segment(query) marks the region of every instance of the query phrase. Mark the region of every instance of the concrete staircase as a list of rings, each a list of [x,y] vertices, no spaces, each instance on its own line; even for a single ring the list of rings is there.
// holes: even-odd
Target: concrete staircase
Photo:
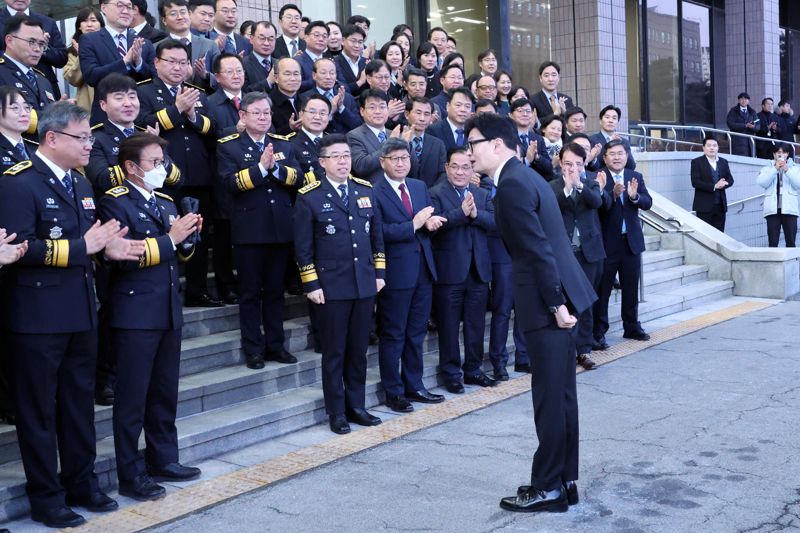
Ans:
[[[181,462],[192,463],[326,421],[320,378],[320,355],[308,349],[309,329],[305,297],[289,297],[286,302],[285,325],[288,349],[298,357],[298,363],[289,366],[270,363],[262,370],[251,370],[244,367],[238,328],[238,307],[232,306],[215,309],[186,309],[185,314],[177,427],[178,427]],[[646,236],[647,250],[643,255],[645,301],[640,304],[640,319],[645,322],[686,310],[701,303],[731,296],[734,282],[709,280],[707,266],[684,264],[683,250],[662,249],[660,236]],[[14,427],[0,425],[0,523],[26,514],[29,509],[24,493],[24,479]],[[116,486],[116,480],[110,407],[96,407],[97,455],[96,469],[103,487],[109,489]],[[377,346],[370,346],[368,351],[367,406],[374,406],[382,401],[377,360]],[[437,365],[437,340],[435,332],[426,338],[425,383],[431,389],[440,383]],[[610,312],[612,332],[620,330],[619,293],[614,291]]]

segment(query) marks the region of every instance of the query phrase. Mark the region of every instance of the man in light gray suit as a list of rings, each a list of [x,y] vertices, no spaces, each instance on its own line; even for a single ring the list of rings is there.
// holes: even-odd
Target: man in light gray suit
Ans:
[[[162,23],[169,37],[179,41],[188,46],[191,52],[191,58],[193,74],[187,81],[195,85],[208,89],[217,85],[212,72],[213,61],[220,53],[219,48],[215,41],[202,36],[191,33],[191,26],[187,0],[161,0],[159,4],[159,11]]]
[[[384,141],[390,137],[400,137],[400,126],[394,131],[387,131],[385,125],[388,119],[388,93],[379,89],[367,89],[359,95],[360,113],[365,123],[347,133],[347,141],[351,148],[352,166],[352,172],[356,177],[373,182],[383,177],[384,173],[380,160],[381,154],[381,147]],[[417,159],[412,153],[410,175],[416,175]]]

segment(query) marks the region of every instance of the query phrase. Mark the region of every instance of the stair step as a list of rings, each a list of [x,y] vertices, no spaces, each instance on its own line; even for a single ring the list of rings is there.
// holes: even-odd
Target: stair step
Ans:
[[[649,272],[657,270],[661,270],[683,264],[685,254],[683,250],[658,250],[656,251],[645,251],[642,255],[642,268],[643,272]]]
[[[661,239],[660,235],[644,235],[645,246],[646,250],[651,251],[657,251],[661,249]]]
[[[227,305],[217,308],[183,307],[184,325],[182,333],[182,339],[189,339],[239,328],[238,305]],[[308,315],[307,298],[303,295],[287,295],[285,296],[284,311],[284,319],[287,320]]]

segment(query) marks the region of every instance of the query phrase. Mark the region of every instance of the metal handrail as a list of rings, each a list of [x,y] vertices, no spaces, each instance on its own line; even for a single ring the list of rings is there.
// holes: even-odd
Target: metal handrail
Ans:
[[[639,219],[653,228],[661,234],[674,233],[688,234],[694,231],[693,229],[683,229],[683,224],[680,220],[674,217],[665,218],[663,222],[676,223],[678,228],[669,227],[654,219],[655,215],[651,213],[644,213],[639,211]],[[640,253],[640,265],[639,294],[639,302],[645,302],[645,274],[643,266],[643,259]]]
[[[754,200],[761,199],[765,197],[765,193],[760,193],[762,194],[755,195],[744,199],[729,203],[727,205],[729,211],[733,206],[738,206],[738,210],[736,211],[736,215],[742,212],[744,208],[746,203]]]
[[[699,132],[703,138],[708,133],[714,133],[727,136],[729,153],[732,154],[732,150],[731,141],[733,137],[740,137],[748,139],[751,145],[752,151],[751,153],[755,153],[755,145],[756,141],[764,141],[766,138],[744,133],[733,132],[716,128],[712,128],[704,126],[691,125],[657,124],[640,123],[630,127],[633,129],[638,128],[642,129],[645,137],[650,137],[647,130],[668,130],[672,132],[673,138],[677,138],[677,131],[684,131]],[[792,146],[797,154],[800,147],[800,143],[780,140],[781,143],[787,144]],[[671,142],[673,139],[663,139]]]
[[[645,140],[653,140],[662,142],[673,145],[673,151],[678,151],[678,143],[690,145],[692,147],[698,147],[702,148],[702,144],[689,141],[681,140],[676,138],[672,139],[663,137],[658,137],[650,135],[643,135],[632,133],[620,133],[621,136],[626,136],[630,138],[637,138]]]

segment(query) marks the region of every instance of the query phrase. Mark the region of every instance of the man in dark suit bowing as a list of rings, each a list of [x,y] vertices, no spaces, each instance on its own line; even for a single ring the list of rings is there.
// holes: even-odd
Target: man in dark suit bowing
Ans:
[[[609,347],[604,337],[609,328],[608,315],[608,304],[615,276],[619,273],[621,292],[621,313],[625,338],[646,341],[651,337],[644,332],[638,319],[638,285],[641,272],[640,255],[645,249],[644,237],[638,216],[640,210],[648,210],[652,205],[652,199],[648,193],[641,174],[626,168],[627,156],[624,143],[618,140],[612,140],[604,146],[603,156],[607,181],[604,192],[612,198],[611,206],[600,212],[606,258],[600,285],[599,299],[594,309],[594,349],[603,349]]]
[[[412,159],[407,141],[391,137],[382,144],[380,160],[384,176],[374,181],[374,197],[383,222],[384,244],[387,258],[386,287],[379,295],[380,342],[379,355],[381,382],[386,395],[386,405],[394,411],[405,413],[414,411],[410,401],[438,403],[444,400],[444,396],[428,393],[423,383],[423,345],[432,303],[432,284],[437,278],[429,233],[438,230],[446,220],[434,214],[434,206],[424,182],[408,177]]]
[[[547,511],[565,512],[569,502],[578,503],[576,481],[578,474],[578,412],[575,375],[575,345],[571,330],[577,322],[575,316],[589,307],[596,297],[573,254],[554,195],[545,181],[516,158],[518,141],[514,124],[500,115],[482,114],[469,121],[466,128],[475,171],[491,176],[496,186],[495,216],[498,229],[510,252],[512,262],[516,316],[521,325],[532,352],[534,416],[539,446],[533,458],[531,484],[520,487],[516,496],[503,498],[499,504],[506,510],[529,512]]]
[[[438,279],[434,286],[435,314],[438,327],[438,337],[440,370],[445,374],[445,384],[448,391],[458,394],[464,392],[463,382],[486,387],[497,383],[483,373],[485,319],[492,268],[487,241],[487,231],[495,229],[494,208],[488,191],[469,183],[474,171],[466,148],[454,148],[448,152],[447,179],[433,187],[430,192],[435,210],[448,220],[432,237],[433,254],[437,265]],[[464,359],[462,368],[459,343],[459,330],[463,321]]]
[[[701,220],[724,232],[727,208],[726,189],[732,186],[734,182],[727,160],[718,157],[718,141],[711,136],[704,138],[703,145],[704,155],[691,161],[691,183],[695,190],[692,208]]]
[[[434,107],[431,101],[424,97],[413,97],[406,100],[405,115],[409,126],[403,133],[403,138],[409,141],[412,150],[419,163],[415,171],[410,176],[424,181],[429,188],[438,183],[445,182],[447,178],[445,170],[447,152],[443,141],[432,135],[426,135],[426,129],[431,123],[434,111]]]

